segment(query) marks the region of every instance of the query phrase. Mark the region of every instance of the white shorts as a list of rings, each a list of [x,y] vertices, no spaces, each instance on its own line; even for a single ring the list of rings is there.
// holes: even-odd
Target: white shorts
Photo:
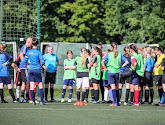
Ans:
[[[82,88],[87,87],[89,87],[89,77],[84,77],[82,78],[77,78],[76,82],[77,84],[76,83],[77,88],[81,88],[81,84],[82,86]]]

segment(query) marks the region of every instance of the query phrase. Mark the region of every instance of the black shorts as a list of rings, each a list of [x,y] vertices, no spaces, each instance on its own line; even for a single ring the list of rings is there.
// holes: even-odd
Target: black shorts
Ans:
[[[127,84],[128,83],[132,84],[132,73],[130,69],[123,71],[120,75],[119,83],[125,84],[125,80]]]
[[[153,87],[153,77],[151,72],[145,72],[144,75],[144,79],[143,84],[144,86]]]
[[[91,83],[94,84],[92,83],[99,84],[99,80],[97,80],[93,78],[91,78]]]
[[[155,75],[155,85],[158,86],[162,86],[162,75]]]
[[[165,74],[163,72],[162,79],[162,84],[165,84]]]
[[[93,86],[92,81],[93,80],[89,79],[89,86]]]
[[[25,83],[27,82],[28,70],[26,69],[20,69],[21,72],[22,82],[26,82]]]
[[[46,72],[45,83],[46,84],[50,84],[48,83],[55,84],[56,82],[56,72],[54,73],[50,73]]]
[[[77,72],[77,78],[89,77],[89,72]]]
[[[17,72],[16,75],[16,84],[17,86],[21,86],[22,84],[22,79],[21,72]]]

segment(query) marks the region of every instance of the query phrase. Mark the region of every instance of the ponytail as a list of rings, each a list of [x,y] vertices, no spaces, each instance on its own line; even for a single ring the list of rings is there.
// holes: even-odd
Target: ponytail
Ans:
[[[117,43],[113,42],[112,41],[111,45],[114,56],[114,58],[116,58],[118,54],[117,45]]]
[[[0,53],[3,52],[3,45],[0,45]]]
[[[125,47],[124,50],[126,58],[128,58],[130,56],[129,47]]]
[[[135,44],[131,44],[130,47],[130,49],[132,49],[137,53],[138,53],[138,49]]]

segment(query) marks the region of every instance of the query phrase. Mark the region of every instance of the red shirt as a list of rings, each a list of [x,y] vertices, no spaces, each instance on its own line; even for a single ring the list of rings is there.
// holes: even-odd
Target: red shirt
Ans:
[[[104,69],[103,65],[101,65],[101,71],[105,70]],[[102,55],[102,59],[101,57],[102,61],[104,56],[105,56],[103,52]]]

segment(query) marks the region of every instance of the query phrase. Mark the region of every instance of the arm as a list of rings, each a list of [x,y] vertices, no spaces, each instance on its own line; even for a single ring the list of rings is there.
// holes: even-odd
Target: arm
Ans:
[[[59,69],[60,62],[58,60],[57,65],[56,71],[60,70]]]
[[[12,63],[12,65],[11,65],[15,70],[20,71],[20,69],[14,64],[16,63]]]
[[[20,58],[23,62],[24,58],[24,53],[21,52],[20,54]]]
[[[102,62],[102,66],[105,68],[103,69],[107,71],[108,70],[105,65],[105,60],[103,58]]]
[[[129,64],[128,60],[124,61],[126,62],[121,66],[121,68],[127,66],[125,65]]]

